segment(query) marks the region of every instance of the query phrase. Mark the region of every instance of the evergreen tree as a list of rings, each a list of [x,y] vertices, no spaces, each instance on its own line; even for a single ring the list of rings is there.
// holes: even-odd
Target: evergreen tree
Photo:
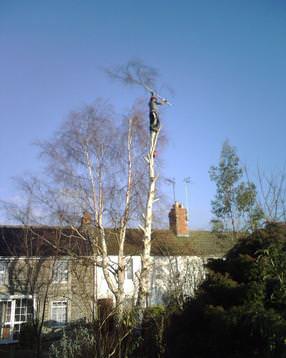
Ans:
[[[210,261],[208,265],[209,273],[206,280],[202,285],[196,298],[190,300],[183,312],[173,315],[167,333],[167,347],[168,357],[216,358],[250,358],[254,357],[267,358],[281,358],[286,357],[286,225],[271,224],[265,229],[256,231],[246,239],[242,239],[227,255],[225,259],[218,259]]]
[[[226,228],[230,224],[233,235],[235,237],[238,230],[242,228],[245,229],[255,229],[258,225],[259,221],[262,217],[262,212],[257,209],[256,202],[256,187],[252,182],[243,182],[243,171],[241,167],[239,158],[234,147],[230,145],[228,141],[225,141],[223,145],[218,166],[212,166],[209,172],[211,180],[215,182],[217,190],[214,200],[211,201],[212,211],[216,218],[223,220]]]

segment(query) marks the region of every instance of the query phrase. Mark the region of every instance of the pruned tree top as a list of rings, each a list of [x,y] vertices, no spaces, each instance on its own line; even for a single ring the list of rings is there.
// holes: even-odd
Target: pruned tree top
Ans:
[[[136,85],[144,88],[148,91],[155,91],[156,86],[156,82],[159,76],[158,70],[154,68],[143,63],[141,60],[136,59],[130,61],[123,65],[120,65],[104,69],[109,77],[123,84],[128,85]]]

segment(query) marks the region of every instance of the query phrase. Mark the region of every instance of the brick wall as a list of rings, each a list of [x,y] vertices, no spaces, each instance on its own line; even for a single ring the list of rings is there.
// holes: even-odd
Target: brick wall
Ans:
[[[189,236],[189,232],[187,214],[187,209],[182,206],[183,205],[175,201],[175,203],[172,207],[169,213],[169,220],[170,230],[171,230],[178,236]]]

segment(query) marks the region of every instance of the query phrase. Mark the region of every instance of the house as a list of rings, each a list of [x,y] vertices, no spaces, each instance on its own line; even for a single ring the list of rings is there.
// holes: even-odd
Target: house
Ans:
[[[89,320],[95,313],[98,305],[112,297],[100,266],[100,255],[95,258],[91,248],[91,242],[88,238],[90,231],[93,236],[95,231],[86,215],[79,229],[44,226],[0,226],[0,339],[7,339],[16,338],[23,324],[31,318],[33,313],[38,315],[38,319],[44,321],[45,327],[60,326],[72,321],[83,319]],[[150,280],[149,304],[153,305],[163,303],[170,294],[174,294],[179,291],[187,295],[191,295],[200,281],[204,278],[205,273],[204,264],[208,258],[222,256],[231,245],[231,242],[223,242],[207,232],[189,234],[186,209],[179,203],[175,203],[169,213],[170,230],[155,230],[152,236],[152,268]],[[126,304],[132,303],[136,294],[138,273],[140,269],[140,254],[142,250],[141,231],[136,229],[128,229],[126,235],[125,253],[127,261],[124,288],[126,295]],[[116,270],[118,244],[115,230],[106,230],[108,251],[109,256],[114,265],[111,269]]]

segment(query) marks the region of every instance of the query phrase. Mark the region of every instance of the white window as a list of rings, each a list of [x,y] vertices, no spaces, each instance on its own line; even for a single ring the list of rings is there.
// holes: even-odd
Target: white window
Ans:
[[[10,322],[11,320],[11,307],[12,301],[4,300],[6,301],[0,301],[0,320],[1,324],[2,324],[6,322]]]
[[[54,263],[54,266],[53,271],[54,269],[53,276],[53,282],[60,283],[67,282],[68,280],[68,261],[66,260],[59,260]]]
[[[1,260],[0,263],[0,285],[4,285],[6,283],[7,271],[7,261]]]
[[[12,301],[0,301],[0,339],[11,339],[13,335],[13,331],[11,319]]]
[[[134,259],[130,258],[126,260],[126,279],[133,280],[133,260]]]
[[[32,318],[33,308],[33,300],[29,298],[15,298],[17,299],[6,300],[0,301],[0,339],[6,339],[17,338],[19,333],[21,329],[22,324],[27,322]]]
[[[15,306],[14,325],[14,335],[16,334],[15,333],[19,333],[22,324],[27,322],[32,319],[33,305],[33,303],[32,299],[20,298],[22,299],[16,299]]]
[[[65,324],[67,321],[67,302],[65,301],[54,301],[53,303],[52,301],[51,314],[51,320],[55,322],[57,324]]]
[[[32,312],[33,308],[32,299],[20,298],[22,299],[16,299],[15,308],[15,323],[21,322],[25,322],[29,321],[32,317]]]

